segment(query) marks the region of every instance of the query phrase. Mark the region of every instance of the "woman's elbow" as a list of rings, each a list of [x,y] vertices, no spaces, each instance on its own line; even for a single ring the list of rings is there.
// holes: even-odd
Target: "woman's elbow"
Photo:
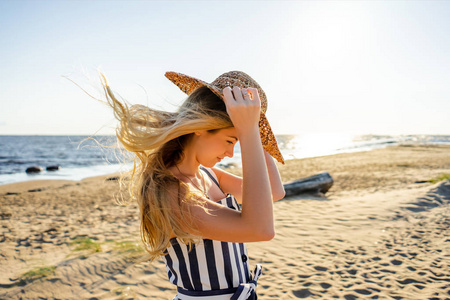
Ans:
[[[280,190],[276,192],[273,196],[273,201],[277,201],[283,199],[285,197],[286,193],[284,189],[285,188],[281,188]]]
[[[275,231],[273,227],[271,228],[267,228],[258,232],[258,238],[257,236],[258,241],[268,241],[272,240],[275,236]]]
[[[268,241],[272,240],[275,236],[275,232],[274,228],[271,229],[266,231],[264,236],[263,237],[262,241]]]

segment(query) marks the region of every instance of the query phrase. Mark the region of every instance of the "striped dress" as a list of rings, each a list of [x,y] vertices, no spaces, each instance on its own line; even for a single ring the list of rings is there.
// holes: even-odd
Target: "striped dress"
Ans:
[[[193,244],[190,250],[187,245],[177,238],[173,238],[170,245],[167,249],[164,257],[170,282],[177,286],[178,295],[173,300],[208,299],[214,300],[237,299],[257,299],[256,292],[256,281],[261,273],[261,266],[257,264],[253,277],[249,267],[247,248],[245,243],[239,243],[225,242],[207,239],[203,239],[199,243]],[[227,197],[215,202],[233,209],[240,211],[240,207],[236,200],[231,194],[227,194]],[[202,170],[220,187],[214,177],[205,168],[201,167]]]

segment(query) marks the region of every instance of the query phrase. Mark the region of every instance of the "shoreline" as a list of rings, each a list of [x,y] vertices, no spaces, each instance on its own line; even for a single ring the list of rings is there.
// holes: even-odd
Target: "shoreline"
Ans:
[[[97,180],[102,181],[106,180],[112,177],[120,176],[120,173],[115,172],[110,174],[93,176],[84,178],[79,180],[53,179],[32,180],[10,183],[0,185],[0,196],[4,196],[8,193],[14,193],[35,192],[53,188],[58,188],[64,186],[77,184],[81,183],[85,181],[93,181]]]
[[[308,170],[313,166],[324,171],[332,172],[337,170],[338,174],[341,170],[340,168],[330,168],[326,165],[326,161],[333,158],[340,159],[344,164],[348,162],[349,159],[361,159],[367,153],[386,150],[388,153],[392,149],[408,148],[417,150],[434,148],[435,149],[450,150],[450,145],[433,144],[419,145],[406,143],[397,145],[374,149],[351,152],[347,152],[318,156],[291,159],[285,160],[285,166],[277,162],[277,164],[284,184],[291,181],[312,175],[312,173],[303,172],[302,169]],[[9,183],[0,184],[0,196],[6,189],[16,190],[15,186],[25,186],[27,185],[39,187],[40,185],[44,186],[48,185],[52,186],[60,182],[74,183],[95,178],[105,178],[117,176],[120,176],[121,172],[114,172],[105,174],[88,176],[78,180],[64,179],[65,178],[57,179],[33,179]],[[218,166],[229,172],[238,175],[242,175],[242,169],[232,164],[228,166]],[[400,167],[420,167],[420,164],[415,164],[409,161]],[[390,160],[400,159],[404,159],[404,157],[394,157]],[[291,169],[297,170],[294,173]],[[314,173],[318,173],[321,171],[317,171]]]
[[[382,136],[378,136],[381,140],[366,141],[362,141],[360,145],[356,140],[352,146],[346,145],[347,146],[325,149],[314,149],[308,147],[308,143],[303,147],[296,150],[292,149],[292,145],[282,151],[286,161],[324,157],[341,154],[350,154],[371,151],[392,147],[413,146],[432,146],[450,146],[449,136],[441,135],[444,139],[444,143],[437,140],[428,141],[419,135],[403,135],[398,136],[390,136],[390,138]],[[24,169],[22,172],[10,174],[0,174],[0,186],[8,184],[39,180],[64,180],[79,181],[90,177],[106,175],[111,173],[122,172],[123,168],[132,168],[132,163],[127,164],[122,163],[100,164],[83,167],[63,167],[57,171],[47,171],[43,170],[41,173],[33,174],[26,174]],[[231,168],[241,168],[240,154],[237,150],[235,157],[231,158],[226,157],[222,164],[216,165],[225,169]],[[425,138],[438,137],[440,135],[425,135]],[[301,142],[294,140],[294,144]],[[411,139],[403,139],[406,137],[411,137]]]
[[[263,299],[365,299],[375,297],[382,299],[423,299],[448,297],[450,276],[444,271],[450,259],[449,225],[450,221],[450,180],[434,182],[428,181],[450,171],[450,146],[397,146],[368,151],[294,160],[279,165],[283,183],[327,170],[334,179],[334,184],[325,196],[299,195],[283,199],[274,204],[276,235],[270,242],[248,243],[251,268],[257,263],[263,264],[263,275],[258,282],[258,295]],[[118,205],[118,182],[104,180],[117,174],[109,174],[76,181],[62,181],[58,180],[30,181],[0,186],[0,243],[2,251],[0,257],[0,298],[95,298],[104,299],[133,298],[172,299],[176,292],[175,287],[168,282],[165,266],[160,259],[151,264],[145,261],[145,252],[140,244],[138,209],[135,202],[125,206]],[[226,169],[238,175],[240,168]]]

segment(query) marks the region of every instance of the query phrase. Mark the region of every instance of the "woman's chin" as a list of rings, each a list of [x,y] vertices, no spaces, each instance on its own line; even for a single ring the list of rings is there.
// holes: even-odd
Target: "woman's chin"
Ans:
[[[210,168],[214,167],[217,163],[218,162],[205,162],[200,164],[205,167]]]

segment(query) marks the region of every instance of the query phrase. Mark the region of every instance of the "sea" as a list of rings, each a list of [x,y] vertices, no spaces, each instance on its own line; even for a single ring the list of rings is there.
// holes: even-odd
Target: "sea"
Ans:
[[[31,180],[61,179],[77,181],[89,177],[128,171],[133,165],[133,155],[118,146],[116,136],[45,136],[41,135],[27,136],[23,135],[11,136],[0,136],[0,185]],[[450,145],[450,135],[379,135],[325,134],[320,133],[316,134],[288,135],[276,135],[278,144],[285,160],[322,156],[350,152],[366,151],[403,144],[442,145]],[[240,147],[238,142],[233,157],[222,160],[221,165],[241,165]],[[32,174],[26,173],[28,167],[37,166],[43,168],[41,172]],[[57,171],[46,171],[49,166],[60,166]]]

